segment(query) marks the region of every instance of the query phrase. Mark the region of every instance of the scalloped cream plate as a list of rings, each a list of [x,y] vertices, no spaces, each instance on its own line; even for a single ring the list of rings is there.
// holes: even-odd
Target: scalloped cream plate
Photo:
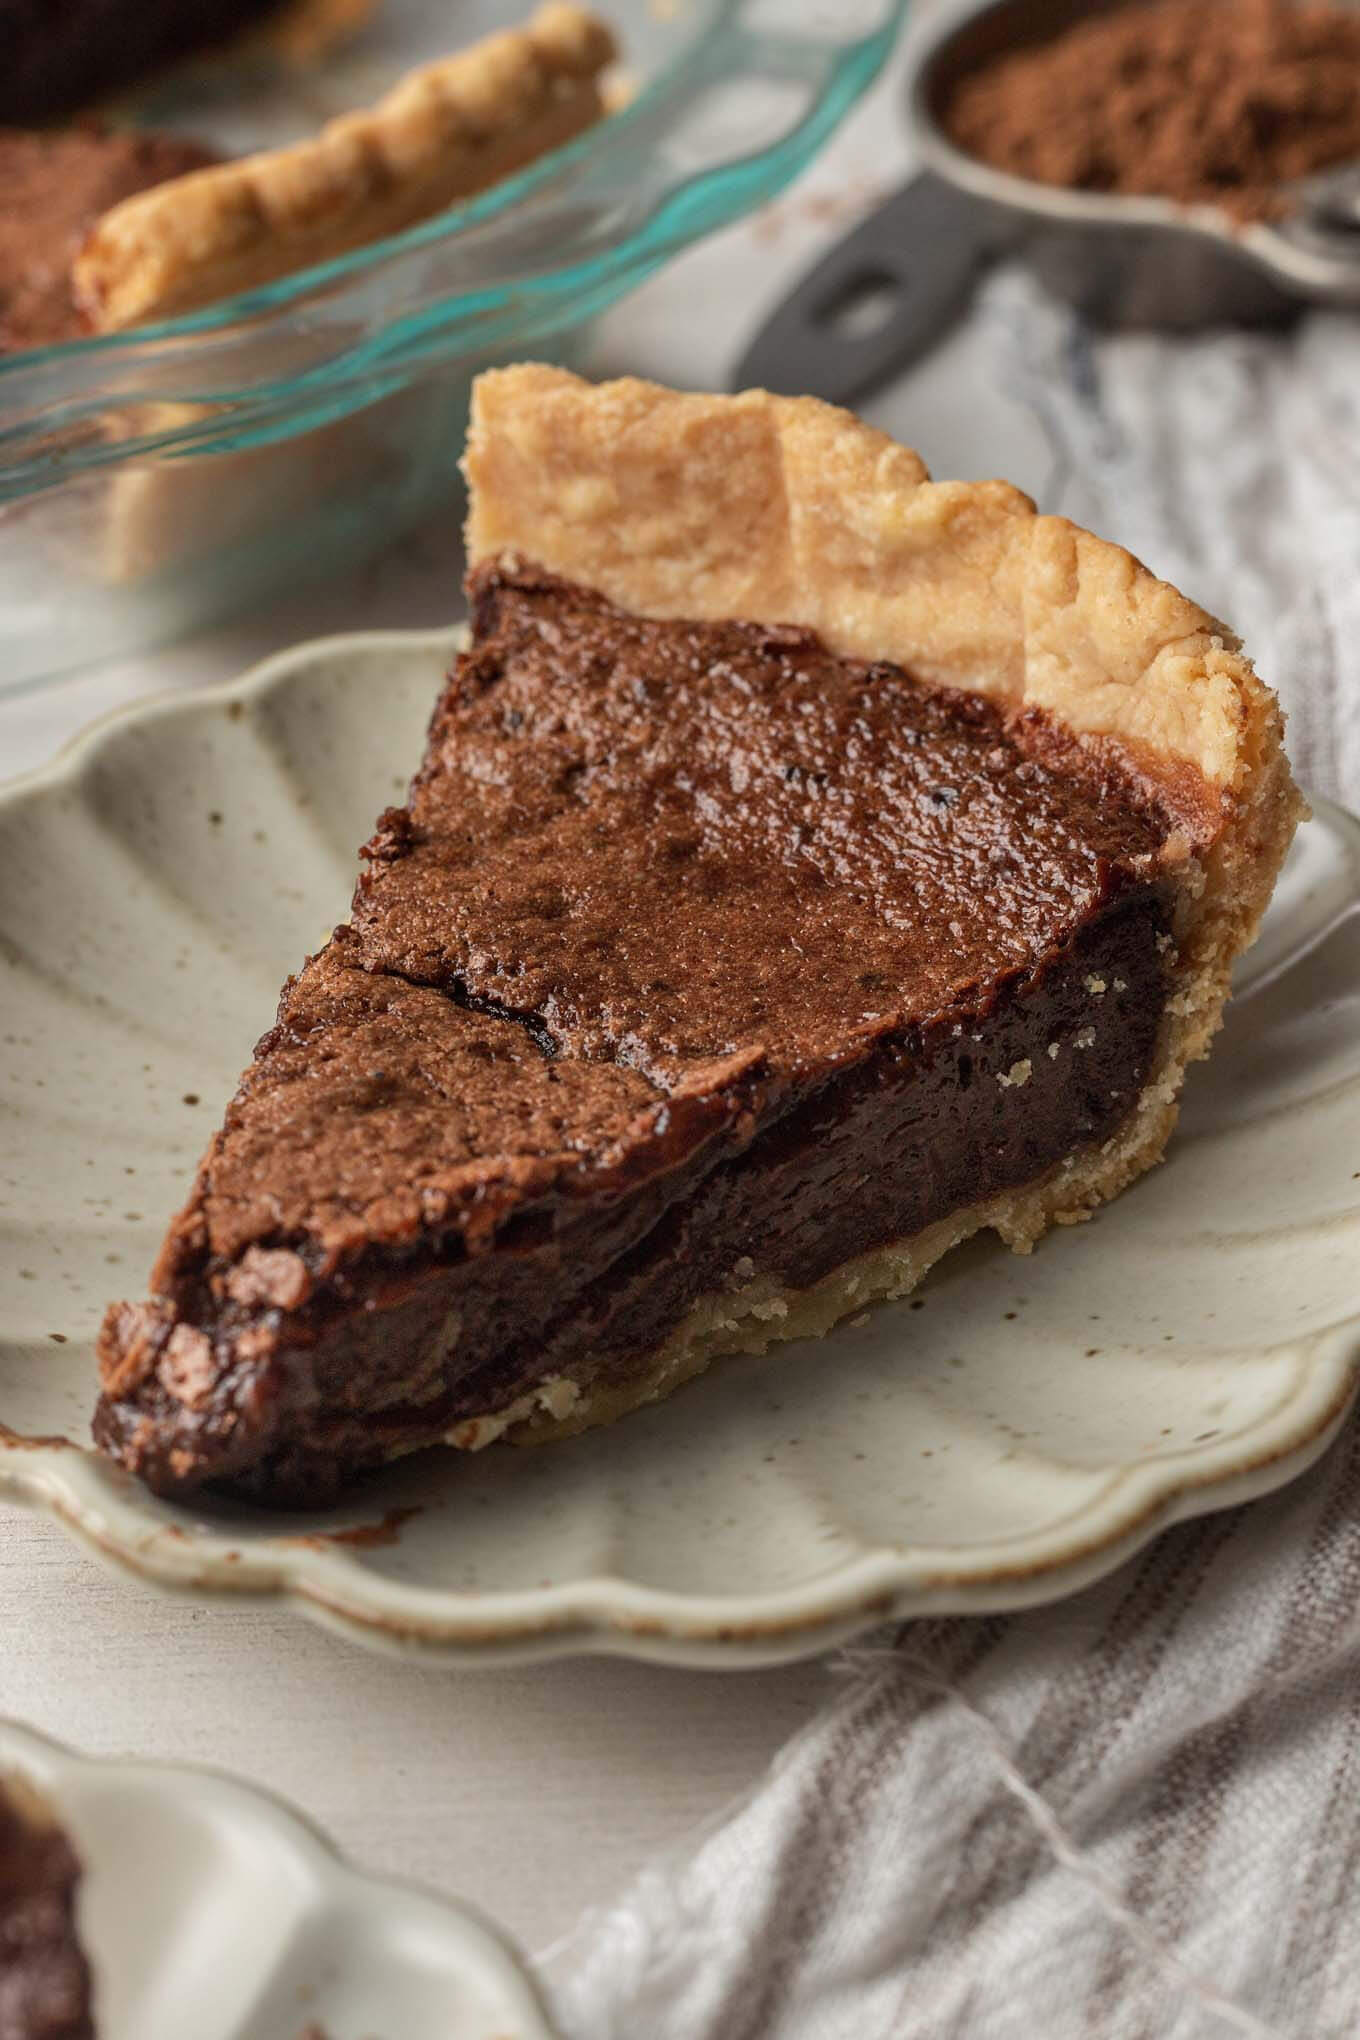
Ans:
[[[287,1806],[238,1780],[189,1767],[86,1759],[15,1724],[0,1721],[0,1771],[23,1774],[48,1797],[83,1862],[77,1917],[94,1975],[100,2040],[296,2040],[314,2024],[335,2040],[552,2040],[552,2032],[528,1975],[506,1941],[472,1911],[413,1887],[365,1876],[341,1860],[323,1838]]]
[[[943,1261],[918,1296],[813,1342],[726,1363],[660,1407],[549,1449],[429,1454],[393,1468],[327,1516],[282,1516],[211,1501],[193,1509],[162,1504],[86,1448],[95,1385],[91,1343],[108,1297],[140,1294],[162,1230],[273,1006],[283,977],[346,910],[357,854],[378,810],[405,788],[455,635],[369,634],[285,653],[230,688],[139,708],[86,734],[52,769],[0,798],[0,1093],[8,1115],[0,1158],[0,1491],[50,1509],[101,1550],[144,1576],[197,1594],[277,1595],[362,1642],[464,1662],[589,1650],[732,1668],[812,1653],[888,1615],[995,1610],[1058,1598],[1111,1568],[1168,1522],[1264,1493],[1320,1454],[1352,1401],[1360,1353],[1360,825],[1330,807],[1302,831],[1212,1062],[1194,1073],[1168,1162],[1087,1226],[1054,1234],[1027,1260],[977,1241]]]

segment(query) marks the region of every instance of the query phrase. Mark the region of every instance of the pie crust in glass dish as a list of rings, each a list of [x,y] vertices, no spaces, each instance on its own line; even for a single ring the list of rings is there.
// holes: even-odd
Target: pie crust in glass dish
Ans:
[[[0,228],[0,349],[11,352],[125,329],[199,309],[337,257],[417,223],[503,180],[580,134],[607,111],[603,78],[616,53],[612,34],[601,20],[569,0],[547,0],[522,28],[506,30],[408,74],[377,105],[340,116],[299,144],[228,159],[188,138],[87,121],[62,127],[0,127],[0,171],[11,202]]]
[[[601,78],[615,56],[614,38],[602,20],[568,0],[548,0],[521,29],[507,30],[409,74],[376,106],[340,116],[304,142],[220,164],[132,196],[110,209],[95,226],[72,266],[75,295],[93,331],[108,332],[167,318],[234,296],[403,230],[501,181],[584,131],[607,111]]]

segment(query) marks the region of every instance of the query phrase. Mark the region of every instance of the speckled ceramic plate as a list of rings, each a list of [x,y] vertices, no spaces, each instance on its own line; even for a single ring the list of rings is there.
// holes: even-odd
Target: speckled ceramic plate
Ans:
[[[6,1130],[0,1145],[0,1491],[44,1506],[126,1567],[198,1595],[272,1594],[362,1641],[464,1661],[595,1649],[719,1667],[808,1654],[888,1614],[998,1609],[1062,1596],[1115,1564],[1165,1523],[1277,1487],[1324,1449],[1353,1397],[1360,1350],[1360,825],[1329,809],[1303,831],[1213,1061],[1195,1074],[1169,1161],[1087,1227],[1059,1232],[1025,1260],[978,1241],[943,1261],[918,1296],[818,1342],[725,1364],[663,1406],[548,1450],[428,1455],[392,1469],[336,1513],[308,1518],[163,1504],[87,1450],[94,1332],[106,1297],[140,1292],[160,1234],[289,970],[346,909],[358,843],[412,769],[451,638],[389,634],[319,643],[281,657],[230,689],[138,709],[89,733],[55,767],[0,801],[0,1001]]]
[[[78,1926],[95,1975],[99,2040],[296,2040],[319,2028],[329,2040],[552,2040],[551,2030],[523,1966],[500,1935],[468,1909],[412,1887],[360,1875],[300,1816],[257,1789],[212,1772],[146,1763],[87,1760],[14,1724],[0,1723],[0,1771],[25,1775],[51,1802],[83,1862]]]

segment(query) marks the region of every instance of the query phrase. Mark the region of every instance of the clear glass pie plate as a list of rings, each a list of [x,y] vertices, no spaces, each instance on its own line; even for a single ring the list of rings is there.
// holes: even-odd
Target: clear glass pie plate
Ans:
[[[894,41],[907,0],[600,0],[622,43],[626,104],[586,136],[479,197],[405,233],[196,314],[126,334],[20,353],[0,362],[0,691],[166,638],[373,553],[454,495],[469,383],[481,366],[506,358],[570,359],[588,320],[683,248],[763,203],[798,174],[875,76]],[[466,0],[453,13],[437,0],[387,0],[371,33],[300,87],[258,81],[247,95],[230,69],[178,80],[137,104],[138,120],[191,132],[235,150],[277,142],[380,93],[406,68],[529,15],[533,0]]]

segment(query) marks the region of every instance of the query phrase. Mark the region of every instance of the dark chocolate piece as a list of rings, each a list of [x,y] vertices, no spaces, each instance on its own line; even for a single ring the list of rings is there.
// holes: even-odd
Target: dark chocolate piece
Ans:
[[[473,576],[474,643],[441,697],[409,805],[382,817],[347,925],[291,984],[156,1264],[150,1305],[111,1307],[101,1339],[100,1444],[164,1492],[217,1482],[273,1498],[318,1499],[352,1474],[565,1373],[623,1382],[695,1304],[746,1265],[793,1288],[1043,1172],[1121,1125],[1150,1072],[1163,1003],[1168,910],[1157,867],[1168,819],[1127,768],[1076,746],[1034,714],[1012,722],[979,696],[929,691],[897,667],[836,659],[806,629],[642,621],[528,567]]]

